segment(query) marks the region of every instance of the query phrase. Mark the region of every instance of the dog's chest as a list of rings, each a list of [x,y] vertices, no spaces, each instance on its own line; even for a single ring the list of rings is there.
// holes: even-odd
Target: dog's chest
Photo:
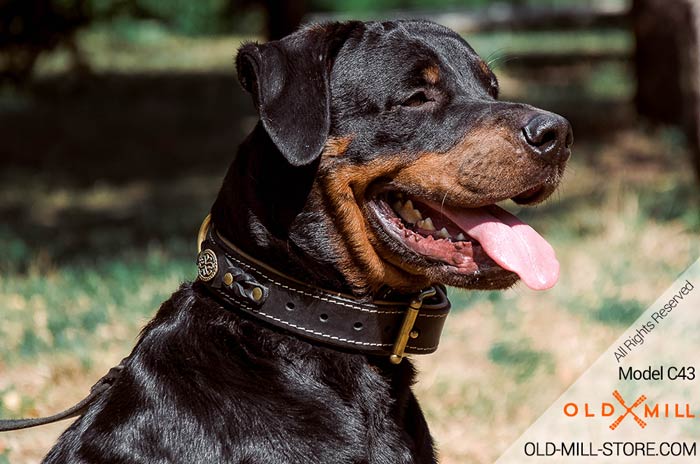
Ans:
[[[230,392],[234,396],[241,399],[241,413],[236,420],[239,424],[239,430],[245,430],[248,435],[243,441],[251,444],[262,432],[266,441],[285,444],[273,450],[275,458],[272,462],[365,463],[418,463],[414,449],[423,444],[418,444],[405,425],[414,418],[405,418],[406,406],[410,393],[408,384],[398,385],[368,365],[363,358],[354,359],[348,356],[329,357],[327,352],[320,355],[313,351],[290,359],[280,359],[271,370],[259,373],[248,371],[253,388]],[[255,379],[266,378],[267,387],[262,391]],[[297,348],[289,345],[285,350]]]
[[[410,390],[413,369],[407,364],[389,374],[371,366],[366,357],[335,352],[267,329],[233,315],[217,320],[208,313],[212,308],[202,301],[176,295],[164,304],[155,320],[148,326],[113,388],[63,435],[45,462],[104,462],[108,456],[116,462],[134,462],[135,455],[143,459],[137,462],[164,463],[214,463],[395,464],[434,463],[432,445],[424,419]]]

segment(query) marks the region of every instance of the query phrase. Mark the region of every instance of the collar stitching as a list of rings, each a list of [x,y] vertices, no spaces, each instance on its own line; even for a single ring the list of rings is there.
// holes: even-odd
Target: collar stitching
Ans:
[[[217,292],[225,299],[231,303],[239,303],[243,308],[283,324],[302,331],[327,338],[332,340],[350,343],[365,346],[372,346],[385,347],[392,346],[392,344],[365,342],[342,338],[303,327],[278,318],[256,309],[250,307],[244,303],[230,297],[220,290],[216,289]],[[425,350],[434,349],[435,347],[425,348]],[[226,309],[226,308],[219,304],[222,309]]]
[[[226,256],[252,272],[256,273],[261,277],[283,288],[300,294],[318,299],[329,303],[336,304],[365,312],[381,314],[402,314],[404,311],[386,311],[366,308],[345,302],[323,293],[311,293],[300,289],[294,288],[277,281],[266,275],[258,269],[251,266],[246,263],[241,261],[227,252],[223,252]],[[446,313],[445,315],[432,315],[432,317],[447,317]]]

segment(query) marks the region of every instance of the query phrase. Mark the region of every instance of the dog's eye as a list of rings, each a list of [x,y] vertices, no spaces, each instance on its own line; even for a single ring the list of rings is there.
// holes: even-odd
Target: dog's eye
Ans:
[[[418,91],[413,94],[406,100],[401,103],[401,106],[410,107],[417,107],[429,102],[436,101],[433,99],[428,97],[424,91]]]

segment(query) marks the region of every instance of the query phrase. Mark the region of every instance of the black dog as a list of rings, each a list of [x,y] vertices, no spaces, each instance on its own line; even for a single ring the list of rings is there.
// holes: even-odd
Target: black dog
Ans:
[[[61,437],[44,462],[57,463],[433,463],[436,459],[427,426],[411,389],[414,373],[409,361],[400,362],[403,352],[432,352],[437,345],[424,340],[440,332],[430,319],[445,318],[441,284],[480,289],[506,288],[521,278],[531,288],[547,288],[555,283],[559,268],[551,248],[537,233],[493,204],[509,198],[523,205],[540,202],[556,189],[570,152],[571,128],[564,118],[524,105],[497,101],[498,87],[494,74],[461,37],[444,27],[425,21],[351,22],[311,26],[275,43],[243,45],[237,56],[238,76],[244,88],[252,94],[261,121],[240,148],[211,211],[212,227],[204,231],[198,281],[183,285],[157,312],[113,383]]]

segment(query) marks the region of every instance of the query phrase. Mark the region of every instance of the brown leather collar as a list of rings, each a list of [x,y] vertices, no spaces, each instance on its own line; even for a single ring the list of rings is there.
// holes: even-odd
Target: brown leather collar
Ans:
[[[207,217],[202,225],[199,238],[198,277],[226,309],[238,311],[304,338],[342,349],[372,355],[385,355],[398,364],[405,353],[426,354],[434,352],[437,348],[444,323],[450,309],[444,286],[438,285],[431,287],[407,300],[362,302],[348,295],[328,291],[305,284],[281,273],[247,255],[217,233]]]

